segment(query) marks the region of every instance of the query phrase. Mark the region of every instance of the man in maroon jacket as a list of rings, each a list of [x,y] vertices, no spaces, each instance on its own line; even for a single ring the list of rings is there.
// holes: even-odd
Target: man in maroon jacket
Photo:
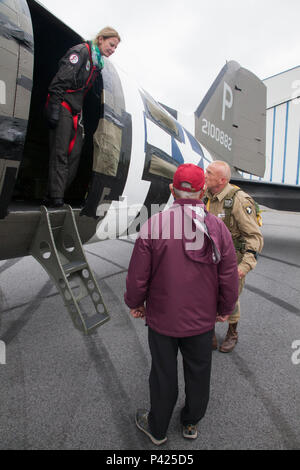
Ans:
[[[181,412],[181,421],[184,438],[196,439],[197,435],[197,424],[205,414],[209,398],[211,363],[211,344],[215,321],[226,321],[234,309],[238,296],[238,275],[235,251],[230,233],[222,221],[207,212],[201,200],[205,179],[203,170],[192,164],[184,164],[177,169],[170,189],[175,199],[173,206],[168,210],[157,214],[150,218],[142,228],[134,248],[128,271],[125,300],[134,318],[146,318],[149,344],[152,360],[152,365],[149,379],[150,391],[150,411],[138,410],[136,416],[136,424],[157,446],[167,441],[166,434],[178,394],[177,355],[180,348],[183,359],[186,398],[184,407]]]

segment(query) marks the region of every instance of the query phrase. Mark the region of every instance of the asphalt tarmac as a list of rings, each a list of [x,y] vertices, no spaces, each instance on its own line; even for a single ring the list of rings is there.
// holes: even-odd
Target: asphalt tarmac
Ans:
[[[136,409],[148,407],[148,377],[150,362],[147,341],[147,330],[142,320],[132,320],[123,299],[127,269],[133,247],[132,243],[122,240],[110,240],[85,246],[88,259],[98,281],[112,319],[102,326],[91,336],[85,336],[75,328],[54,285],[40,265],[31,257],[0,262],[0,449],[33,449],[153,450],[159,450],[136,427],[134,419]],[[193,441],[183,439],[179,423],[179,413],[184,401],[184,387],[181,361],[179,357],[179,373],[180,393],[168,432],[168,441],[160,449],[165,451],[176,450],[188,451],[237,449],[266,450],[300,449],[300,214],[271,211],[264,212],[264,230],[265,245],[256,270],[247,275],[246,286],[241,298],[242,316],[239,327],[239,342],[232,354],[213,353],[213,362],[210,400],[206,415],[199,425],[199,438]],[[226,335],[227,325],[217,324],[217,335],[220,340]]]

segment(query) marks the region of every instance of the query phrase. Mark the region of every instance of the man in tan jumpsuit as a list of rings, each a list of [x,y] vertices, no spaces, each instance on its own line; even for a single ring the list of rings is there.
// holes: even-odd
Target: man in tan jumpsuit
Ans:
[[[207,207],[207,210],[224,221],[231,233],[235,247],[237,256],[239,280],[239,296],[245,284],[245,276],[250,270],[254,269],[257,263],[257,254],[260,253],[263,247],[263,238],[257,221],[255,204],[252,198],[248,194],[229,183],[231,177],[231,173],[229,165],[222,161],[216,161],[209,165],[206,171],[206,190],[204,201]],[[238,335],[237,328],[240,317],[240,303],[238,299],[235,310],[228,320],[229,326],[225,340],[219,348],[221,352],[227,353],[233,350],[238,340]],[[213,349],[217,349],[217,339],[214,334],[213,345]]]

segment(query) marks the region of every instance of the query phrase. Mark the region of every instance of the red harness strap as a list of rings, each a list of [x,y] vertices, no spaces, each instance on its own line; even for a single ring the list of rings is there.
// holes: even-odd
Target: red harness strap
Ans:
[[[77,136],[78,124],[78,122],[80,114],[75,114],[77,115],[72,115],[73,119],[73,124],[75,132],[74,138],[72,140],[69,145],[68,154],[69,155],[70,155],[74,147]],[[60,104],[72,114],[72,111],[70,105],[66,102],[64,101]]]
[[[60,104],[71,113],[73,118],[73,124],[75,132],[74,138],[72,140],[69,145],[68,154],[69,155],[70,155],[74,147],[76,141],[77,135],[79,117],[81,113],[77,114],[78,115],[73,115],[72,110],[70,106],[67,102],[64,101]],[[66,93],[73,93],[84,90],[85,88],[85,92],[84,96],[85,96],[91,87],[93,83],[92,79],[95,72],[97,68],[96,66],[92,66],[92,68],[86,83],[85,86],[79,89],[75,90],[67,90]],[[85,45],[87,48],[89,53],[90,59],[91,64],[92,64],[92,60],[91,51],[89,44],[85,43]],[[50,94],[48,94],[46,105],[47,108],[48,104],[50,98]]]
[[[68,93],[73,93],[84,90],[85,88],[85,92],[84,96],[85,96],[91,87],[93,83],[92,79],[97,68],[97,67],[93,65],[91,68],[91,70],[88,78],[85,84],[82,88],[78,89],[72,90],[71,89],[66,91]],[[88,43],[85,43],[85,45],[88,50],[90,58],[90,62],[92,65],[92,58],[91,51],[90,47]]]
[[[77,136],[78,125],[79,117],[81,113],[74,115],[72,114],[72,110],[70,106],[67,102],[63,101],[61,104],[64,108],[68,110],[72,115],[73,121],[73,125],[75,132],[74,138],[72,140],[69,145],[68,152],[68,156],[70,155],[74,147]],[[46,107],[48,107],[49,100],[50,98],[50,94],[48,94],[46,103]]]
[[[70,105],[66,102],[65,101],[61,103],[63,107],[64,107],[72,114],[73,118],[73,122],[75,133],[74,137],[70,143],[68,153],[68,155],[70,155],[74,147],[77,136],[78,124],[79,116],[80,114],[75,115],[75,117],[72,113],[72,110],[70,106]],[[73,93],[85,89],[85,92],[84,96],[85,96],[91,87],[93,83],[92,78],[97,68],[98,67],[92,66],[92,68],[89,76],[85,85],[85,86],[80,89],[74,90],[67,90],[67,93]],[[90,62],[92,63],[92,59],[90,46],[86,43],[85,44],[86,48],[87,47],[89,54],[90,58]]]

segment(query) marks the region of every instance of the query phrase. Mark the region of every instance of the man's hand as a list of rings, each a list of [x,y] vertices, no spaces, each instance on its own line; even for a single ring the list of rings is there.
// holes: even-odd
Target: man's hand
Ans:
[[[246,276],[246,272],[245,274],[242,270],[241,271],[239,267],[238,269],[238,276],[240,280],[244,278]]]
[[[216,322],[220,322],[224,323],[225,322],[229,319],[230,315],[223,316],[219,315],[217,315],[216,320]]]
[[[130,315],[134,318],[144,318],[145,316],[145,307],[143,306],[133,309],[130,309]]]

